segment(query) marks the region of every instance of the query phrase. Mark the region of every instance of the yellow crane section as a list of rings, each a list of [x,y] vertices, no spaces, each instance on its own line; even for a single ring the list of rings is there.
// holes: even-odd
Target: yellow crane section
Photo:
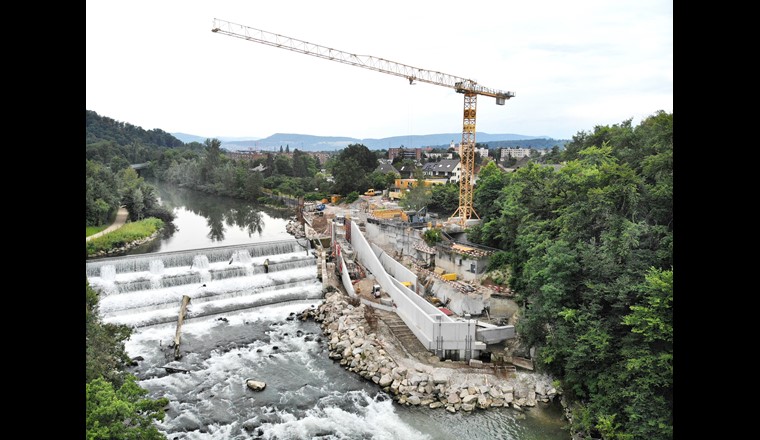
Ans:
[[[423,69],[368,55],[357,55],[328,47],[215,18],[213,21],[212,32],[242,39],[338,62],[405,78],[412,84],[416,81],[452,88],[457,92],[464,94],[463,134],[460,148],[461,166],[461,176],[459,184],[459,207],[450,219],[458,217],[458,224],[464,229],[467,220],[474,216],[479,218],[472,205],[474,174],[477,94],[496,98],[496,105],[504,105],[507,100],[515,96],[514,92],[497,90],[482,86],[473,80],[440,72]]]

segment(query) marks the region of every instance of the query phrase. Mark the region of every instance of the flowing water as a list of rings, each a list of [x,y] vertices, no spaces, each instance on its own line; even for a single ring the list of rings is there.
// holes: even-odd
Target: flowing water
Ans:
[[[270,226],[284,230],[284,224],[266,219],[266,228],[246,238],[247,225],[228,225],[224,238],[202,248],[190,250],[199,230],[181,225],[207,223],[209,229],[201,235],[210,238],[214,221],[192,218],[200,216],[198,208],[185,200],[174,205],[180,227],[159,244],[174,251],[157,253],[142,250],[128,256],[87,261],[87,277],[101,294],[100,313],[104,321],[130,325],[135,329],[125,348],[132,358],[142,357],[131,370],[153,397],[167,397],[170,402],[165,418],[157,427],[170,439],[476,439],[569,439],[558,403],[522,411],[506,408],[450,413],[444,410],[397,405],[372,382],[346,370],[327,356],[327,344],[317,323],[294,319],[296,313],[318,305],[322,297],[315,257],[302,247],[302,243],[277,231],[269,231]],[[192,297],[181,330],[180,359],[175,361],[172,344],[176,334],[178,313],[183,294]],[[258,393],[246,388],[247,378],[266,382],[266,388]],[[269,258],[268,274],[262,263]],[[244,233],[230,232],[239,227]]]

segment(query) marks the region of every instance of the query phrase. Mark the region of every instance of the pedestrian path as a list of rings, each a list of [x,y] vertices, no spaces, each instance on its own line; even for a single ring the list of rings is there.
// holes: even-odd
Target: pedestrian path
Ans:
[[[128,217],[128,210],[124,207],[120,207],[117,213],[114,223],[104,230],[90,236],[85,237],[87,242],[93,239],[101,236],[113,231],[119,228],[125,224]]]

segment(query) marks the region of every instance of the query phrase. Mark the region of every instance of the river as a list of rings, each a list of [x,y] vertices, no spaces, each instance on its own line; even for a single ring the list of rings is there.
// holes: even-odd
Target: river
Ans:
[[[346,370],[330,358],[318,324],[293,319],[294,314],[319,304],[320,284],[315,281],[316,264],[296,246],[271,257],[276,271],[264,274],[260,264],[267,255],[256,250],[257,243],[268,252],[266,242],[294,239],[284,231],[290,214],[260,209],[245,202],[157,184],[162,203],[174,211],[176,228],[151,244],[131,251],[129,259],[151,258],[150,254],[170,252],[172,256],[159,264],[150,259],[148,276],[116,272],[115,268],[93,270],[95,284],[104,285],[123,278],[122,292],[105,294],[100,302],[105,321],[138,323],[126,347],[129,356],[143,358],[131,370],[153,397],[166,397],[171,401],[165,418],[157,427],[171,439],[329,439],[556,440],[570,438],[558,403],[544,404],[522,411],[505,408],[452,413],[442,410],[398,405],[370,381]],[[169,347],[175,334],[177,298],[190,291],[197,292],[215,289],[224,299],[213,304],[200,296],[190,303],[196,316],[186,320],[182,328],[182,359],[173,361]],[[203,250],[204,266],[211,274],[233,273],[238,275],[211,276],[208,272],[197,272],[199,257],[191,249],[246,245],[246,252],[235,250],[232,257],[210,257],[214,252]],[[171,314],[165,319],[155,319],[161,298],[171,298]],[[244,382],[250,377],[268,384],[262,392],[249,391]],[[164,367],[168,364],[189,371],[170,374]],[[166,281],[182,279],[176,285]],[[128,314],[120,309],[130,307]]]

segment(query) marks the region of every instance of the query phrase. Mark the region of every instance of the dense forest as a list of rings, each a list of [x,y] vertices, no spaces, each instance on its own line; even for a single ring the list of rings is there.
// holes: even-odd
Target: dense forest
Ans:
[[[128,123],[120,122],[104,116],[99,115],[93,111],[86,110],[86,159],[95,160],[108,165],[112,165],[114,170],[122,169],[131,164],[143,163],[157,159],[164,150],[171,148],[185,147],[184,143],[170,134],[158,129],[146,130]]]
[[[484,169],[474,193],[474,206],[485,221],[467,235],[471,240],[504,250],[495,260],[507,264],[512,273],[510,283],[524,309],[517,329],[525,346],[537,347],[536,359],[545,370],[561,380],[563,393],[576,403],[572,425],[590,435],[607,439],[667,439],[673,435],[673,132],[672,115],[660,111],[633,127],[630,120],[614,126],[597,126],[592,133],[578,132],[562,153],[560,169],[532,163],[510,174],[491,166]]]

